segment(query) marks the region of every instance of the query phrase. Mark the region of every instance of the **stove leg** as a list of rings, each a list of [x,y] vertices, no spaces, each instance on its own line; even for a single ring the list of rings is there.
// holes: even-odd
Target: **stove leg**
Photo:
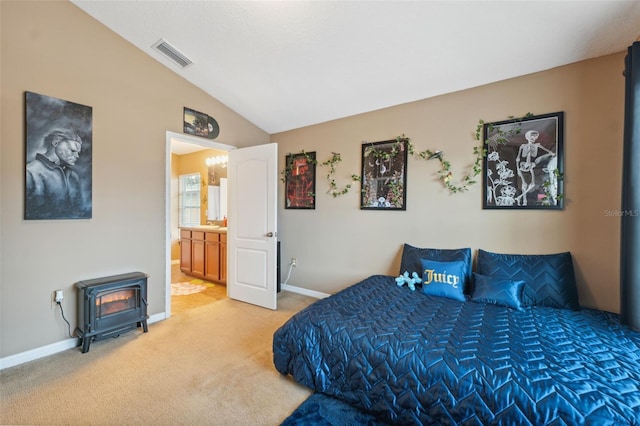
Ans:
[[[87,353],[89,350],[91,341],[91,337],[84,337],[80,340],[82,340],[82,353]]]

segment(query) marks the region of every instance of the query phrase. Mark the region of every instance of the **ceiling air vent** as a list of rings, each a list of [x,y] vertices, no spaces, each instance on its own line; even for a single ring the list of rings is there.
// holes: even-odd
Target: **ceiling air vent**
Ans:
[[[153,45],[151,46],[163,54],[176,63],[183,69],[191,64],[193,62],[163,39],[161,39]]]

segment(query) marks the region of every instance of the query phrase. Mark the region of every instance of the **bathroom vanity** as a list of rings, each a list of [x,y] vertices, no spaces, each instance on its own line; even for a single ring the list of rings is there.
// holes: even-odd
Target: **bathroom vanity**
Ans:
[[[218,283],[226,284],[227,268],[227,231],[226,227],[222,227],[205,225],[180,228],[180,268],[183,273],[199,278]]]

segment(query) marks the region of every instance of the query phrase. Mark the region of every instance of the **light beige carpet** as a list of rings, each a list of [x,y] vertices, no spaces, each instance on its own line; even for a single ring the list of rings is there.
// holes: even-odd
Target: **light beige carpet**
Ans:
[[[275,370],[272,360],[272,338],[274,331],[293,314],[315,300],[308,297],[282,291],[278,297],[279,310],[273,311],[227,299],[183,312],[167,320],[149,325],[149,332],[133,331],[114,339],[93,342],[88,353],[73,349],[0,372],[0,424],[61,425],[278,425],[312,393]]]

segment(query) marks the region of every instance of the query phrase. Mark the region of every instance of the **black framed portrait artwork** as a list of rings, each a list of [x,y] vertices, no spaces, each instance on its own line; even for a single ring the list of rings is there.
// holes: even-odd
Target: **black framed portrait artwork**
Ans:
[[[25,97],[26,138],[25,161],[25,202],[24,217],[28,220],[67,219],[88,219],[92,217],[92,107],[27,91]]]

